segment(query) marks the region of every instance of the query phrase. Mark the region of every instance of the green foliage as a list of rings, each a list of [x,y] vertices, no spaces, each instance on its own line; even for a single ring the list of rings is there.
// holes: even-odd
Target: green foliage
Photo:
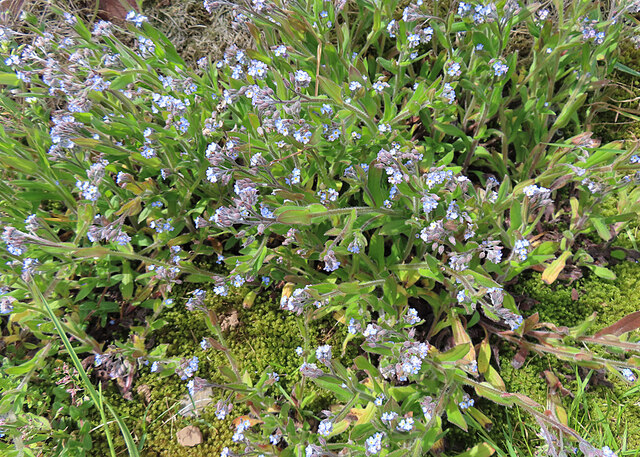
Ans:
[[[4,370],[13,378],[28,374],[18,386],[8,381],[0,411],[16,449],[6,451],[19,456],[26,435],[33,454],[43,446],[42,430],[61,434],[53,448],[69,455],[85,455],[90,443],[75,438],[87,429],[86,411],[72,404],[60,413],[72,418],[54,423],[39,404],[34,414],[23,398],[31,377],[57,357],[71,360],[95,411],[92,423],[104,434],[112,455],[126,447],[131,456],[146,448],[160,456],[180,453],[166,428],[194,423],[204,428],[206,442],[195,455],[241,450],[242,445],[269,455],[310,457],[349,450],[352,455],[417,455],[442,451],[445,436],[473,430],[467,442],[450,440],[446,451],[485,457],[495,452],[484,430],[493,423],[480,408],[480,398],[527,413],[545,439],[546,452],[561,456],[570,442],[588,457],[600,457],[617,444],[610,438],[589,444],[589,430],[578,430],[578,406],[568,411],[557,392],[523,394],[498,349],[518,347],[516,366],[527,360],[523,354],[544,354],[555,369],[570,364],[631,380],[640,364],[633,316],[603,334],[588,313],[614,289],[593,289],[594,298],[562,321],[540,322],[542,313],[525,318],[505,284],[534,267],[548,285],[557,281],[566,266],[591,272],[604,281],[629,281],[625,269],[609,270],[586,240],[606,248],[640,213],[640,158],[628,143],[613,141],[603,145],[582,130],[581,107],[616,64],[616,49],[634,5],[601,7],[592,1],[555,2],[551,11],[511,1],[446,9],[439,2],[409,4],[399,17],[400,1],[363,1],[332,4],[315,1],[246,2],[234,8],[235,25],[249,29],[256,49],[228,48],[223,61],[199,60],[197,69],[187,65],[171,41],[134,12],[123,27],[98,21],[92,28],[68,14],[63,32],[50,33],[30,17],[25,18],[34,39],[30,45],[2,29],[0,161],[8,178],[0,183],[4,225],[1,312],[8,315],[5,337],[17,343]],[[214,387],[216,403],[195,419],[178,419],[168,399]],[[517,30],[526,30],[533,44],[524,60],[508,43]],[[543,293],[546,315],[563,311],[553,294]],[[547,371],[546,380],[554,389],[569,378]],[[93,382],[114,381],[107,396]],[[33,416],[42,429],[24,429]],[[107,449],[102,443],[90,452],[102,456]],[[131,404],[117,397],[145,396]],[[108,410],[118,424],[106,425]],[[533,376],[536,366],[519,368]],[[234,413],[219,423],[232,404]],[[615,211],[602,203],[616,200]]]

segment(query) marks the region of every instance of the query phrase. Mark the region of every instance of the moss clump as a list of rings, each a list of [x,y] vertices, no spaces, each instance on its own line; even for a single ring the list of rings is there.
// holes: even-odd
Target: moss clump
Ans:
[[[618,277],[613,281],[606,281],[592,274],[569,286],[559,283],[547,285],[541,281],[539,273],[513,287],[513,293],[535,302],[525,314],[540,313],[540,320],[566,326],[577,325],[593,313],[597,314],[590,332],[594,333],[614,323],[623,317],[637,310],[640,302],[640,263],[626,262],[611,268]],[[569,415],[569,424],[596,445],[607,436],[612,436],[619,440],[618,445],[631,449],[640,449],[640,407],[637,403],[639,394],[625,395],[630,385],[615,376],[608,376],[603,372],[594,374],[584,394],[575,405],[572,397],[563,397],[562,402]],[[543,374],[544,370],[551,370],[560,380],[564,387],[574,393],[578,391],[575,367],[550,356],[529,355],[521,369],[514,369],[510,362],[516,353],[512,347],[501,351],[499,372],[506,385],[507,391],[525,394],[544,406],[547,402],[548,387]],[[522,442],[537,443],[537,438],[531,440],[538,428],[532,419],[514,409],[509,409],[507,420],[493,423],[520,424],[521,429],[516,435]],[[503,443],[506,436],[514,437],[514,432],[498,426],[491,434],[498,444]],[[604,347],[595,346],[590,349],[601,356],[612,357]],[[574,301],[571,296],[572,287],[578,291],[579,297]],[[637,332],[631,332],[629,340],[638,340]],[[583,379],[589,372],[580,370],[579,374]],[[488,408],[493,413],[495,408]]]
[[[229,393],[220,389],[214,389],[212,401],[197,418],[192,417],[184,418],[176,413],[176,404],[187,392],[186,381],[181,381],[177,375],[161,377],[144,368],[133,389],[141,388],[142,393],[135,393],[133,402],[124,400],[112,384],[106,394],[109,401],[118,408],[138,437],[145,436],[145,455],[157,457],[205,456],[218,455],[225,445],[234,451],[232,419],[249,412],[245,405],[236,405],[228,418],[220,422],[215,416],[215,403]],[[259,295],[250,309],[243,309],[242,302],[246,289],[239,289],[224,298],[210,294],[206,301],[208,307],[215,310],[221,321],[235,311],[240,324],[225,333],[226,342],[238,362],[241,373],[246,371],[254,382],[266,371],[276,371],[280,376],[280,384],[286,392],[300,379],[299,368],[303,360],[295,354],[296,346],[306,346],[298,324],[301,317],[279,310],[266,293]],[[229,366],[224,352],[213,349],[203,350],[199,342],[205,337],[214,337],[208,330],[201,312],[187,312],[182,304],[186,289],[180,287],[175,298],[179,304],[161,316],[168,322],[155,337],[155,344],[168,344],[168,355],[189,358],[198,356],[200,363],[196,375],[212,382],[225,383],[220,371],[220,367]],[[335,355],[344,365],[351,365],[358,349],[352,345],[341,358],[337,353],[347,335],[344,326],[336,326],[332,319],[326,318],[310,324],[308,347],[310,351],[323,344],[331,344]],[[203,443],[193,448],[181,447],[176,440],[176,432],[187,425],[197,425],[203,433]],[[333,396],[309,383],[306,388],[316,391],[317,397],[305,408],[317,412],[328,407],[335,400]],[[94,447],[94,455],[107,455],[106,442],[99,442]],[[271,395],[280,399],[279,390],[276,385],[269,387]],[[116,437],[119,433],[114,427],[113,433]]]
[[[637,110],[637,104],[635,100],[640,94],[640,82],[637,77],[619,69],[611,74],[611,84],[605,89],[604,100],[610,105],[601,111],[595,113],[593,129],[595,136],[600,138],[606,143],[621,139],[633,139],[640,136],[640,123],[618,114],[612,108],[619,108]],[[640,52],[630,40],[620,40],[618,61],[633,71],[640,71]]]
[[[517,297],[522,297],[525,303],[533,302],[532,308],[524,313],[527,314],[539,313],[540,321],[547,322],[551,322],[557,325],[572,326],[576,325],[592,314],[594,310],[587,306],[578,306],[571,296],[572,288],[561,284],[557,282],[549,286],[542,282],[540,273],[534,273],[530,279],[525,280],[513,286],[513,294]]]
[[[551,285],[543,284],[540,273],[533,273],[531,278],[523,281],[512,288],[514,294],[534,303],[524,314],[539,313],[541,321],[551,322],[557,325],[573,326],[578,324],[595,312],[597,316],[592,330],[597,331],[615,322],[626,315],[638,310],[640,302],[640,264],[632,262],[624,262],[611,268],[618,278],[613,281],[608,281],[591,274],[569,286],[558,281]],[[578,293],[578,299],[574,301],[571,295],[574,288]]]

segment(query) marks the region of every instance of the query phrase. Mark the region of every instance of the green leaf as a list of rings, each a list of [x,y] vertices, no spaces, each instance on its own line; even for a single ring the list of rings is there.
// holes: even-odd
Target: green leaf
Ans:
[[[612,257],[618,260],[623,260],[626,258],[626,254],[625,251],[619,250],[614,250],[610,252],[611,257]]]
[[[323,376],[318,378],[311,378],[314,383],[320,387],[324,389],[328,390],[332,392],[336,395],[337,399],[341,401],[350,401],[353,397],[352,393],[342,387],[342,381],[328,376]]]
[[[255,257],[253,264],[252,270],[254,274],[257,274],[261,267],[262,267],[263,263],[268,251],[266,247],[266,246],[263,245]]]
[[[497,388],[505,391],[506,387],[504,382],[496,370],[490,365],[489,365],[485,374],[485,379],[492,385]]]
[[[374,201],[370,204],[370,199],[368,199],[368,195],[365,192],[365,198],[369,206],[382,207],[385,197],[383,193],[383,185],[381,185],[382,169],[372,166],[369,167],[367,182],[367,187],[369,191],[373,197]]]
[[[337,84],[331,80],[322,76],[317,76],[320,83],[320,86],[322,89],[330,98],[341,106],[343,105],[342,94],[342,88]]]
[[[356,367],[367,372],[372,378],[380,377],[380,373],[371,363],[368,359],[362,356],[358,356],[354,361]]]
[[[17,376],[25,374],[31,370],[35,365],[36,358],[33,358],[18,366],[8,367],[4,370],[6,374]]]
[[[18,78],[15,73],[2,72],[1,74],[0,72],[0,85],[9,85],[14,86],[18,85],[20,80]]]
[[[522,224],[522,209],[519,201],[514,200],[510,209],[510,229],[519,231]]]
[[[468,431],[468,427],[463,415],[461,413],[458,405],[453,398],[450,398],[447,405],[445,410],[447,414],[447,418],[452,424],[456,425],[465,431]]]
[[[612,237],[609,228],[602,219],[594,216],[591,220],[599,236],[605,241],[609,241]]]
[[[260,127],[260,121],[257,115],[253,113],[248,113],[247,116],[250,124],[253,129],[256,130]]]
[[[512,406],[514,403],[514,401],[511,394],[502,394],[498,392],[491,386],[487,383],[482,383],[475,386],[475,390],[478,395],[488,399],[498,404],[508,406]]]
[[[468,149],[471,146],[471,142],[466,134],[460,129],[450,124],[445,124],[437,122],[434,122],[433,126],[438,130],[446,134],[457,138],[461,138],[465,144]]]
[[[306,207],[290,206],[284,206],[277,209],[274,213],[278,222],[285,224],[290,224],[311,225],[311,219],[312,219],[310,210]]]
[[[608,280],[614,280],[617,278],[616,277],[615,273],[608,269],[600,266],[595,265],[591,267],[595,274],[599,277]]]
[[[460,344],[445,352],[435,355],[434,358],[437,362],[450,361],[448,362],[460,360],[466,356],[470,349],[470,344]]]
[[[617,61],[614,65],[614,69],[622,71],[635,77],[640,77],[640,72],[637,71]]]
[[[391,356],[393,355],[392,350],[385,346],[373,346],[368,344],[364,344],[363,343],[362,348],[367,352],[383,355],[387,356]]]
[[[558,129],[562,128],[567,125],[570,120],[575,114],[578,109],[582,106],[586,99],[589,94],[585,92],[575,98],[571,103],[565,104],[560,114],[553,125],[552,129]]]

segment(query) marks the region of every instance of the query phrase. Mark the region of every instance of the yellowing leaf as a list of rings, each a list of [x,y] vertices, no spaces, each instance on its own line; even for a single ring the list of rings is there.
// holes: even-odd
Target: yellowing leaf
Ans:
[[[457,455],[456,457],[489,457],[495,453],[495,449],[487,443],[483,442],[475,446],[467,451]]]
[[[141,201],[140,197],[136,197],[121,207],[114,215],[120,215],[124,213],[128,216],[132,216],[138,214],[141,210]]]
[[[375,405],[371,402],[369,402],[366,408],[351,408],[350,413],[358,418],[355,425],[365,424],[369,423],[375,411]]]
[[[489,343],[487,339],[486,339],[481,342],[477,361],[478,365],[478,372],[481,374],[485,373],[488,369],[491,356],[491,349]]]
[[[451,325],[453,333],[454,341],[457,345],[468,345],[469,349],[465,356],[463,358],[471,362],[476,360],[475,351],[470,338],[462,324],[460,320],[458,315],[451,313]]]
[[[233,420],[233,425],[237,427],[239,424],[245,420],[249,421],[252,427],[257,424],[263,423],[263,421],[251,417],[247,415],[243,415],[238,417]]]
[[[557,278],[559,274],[564,268],[566,264],[566,259],[571,255],[571,251],[564,251],[561,256],[554,260],[550,265],[546,267],[542,274],[542,279],[546,284],[550,284],[554,282]]]

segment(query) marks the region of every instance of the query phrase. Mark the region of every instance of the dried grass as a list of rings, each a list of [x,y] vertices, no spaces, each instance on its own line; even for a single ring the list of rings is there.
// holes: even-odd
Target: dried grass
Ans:
[[[248,32],[242,28],[235,29],[231,27],[232,17],[230,8],[220,7],[211,15],[203,8],[202,0],[151,0],[143,3],[142,13],[147,15],[152,23],[167,36],[187,63],[194,65],[200,57],[209,56],[214,60],[221,58],[226,48],[232,43],[242,48],[252,47],[252,40]],[[26,13],[34,16],[39,29],[54,32],[69,29],[62,18],[53,12],[52,5],[80,16],[92,24],[100,14],[94,0],[2,0],[0,4],[0,24],[10,28],[17,32],[16,38],[20,41],[31,42],[32,35],[25,26],[19,15]]]
[[[221,58],[227,46],[234,44],[241,48],[252,48],[252,40],[249,34],[245,29],[239,28],[235,30],[231,27],[232,17],[230,8],[221,7],[215,10],[213,14],[209,14],[204,8],[201,0],[187,0],[173,1],[157,0],[145,2],[143,6],[143,13],[147,15],[152,23],[166,35],[186,62],[193,64],[201,57],[210,56],[212,60]]]

